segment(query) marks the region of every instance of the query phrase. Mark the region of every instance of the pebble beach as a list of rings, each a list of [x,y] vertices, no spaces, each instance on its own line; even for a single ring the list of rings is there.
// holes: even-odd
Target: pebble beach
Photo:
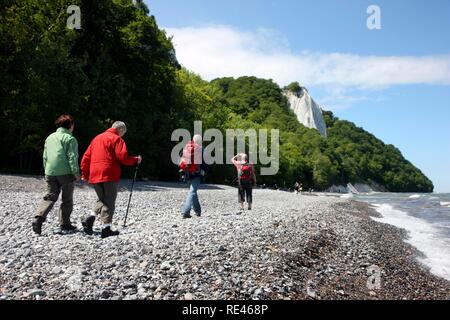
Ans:
[[[33,213],[45,192],[44,177],[1,175],[0,180],[0,300],[23,299],[199,300],[212,299],[302,300],[307,299],[450,299],[450,282],[433,275],[416,259],[422,254],[404,241],[408,236],[407,231],[373,220],[379,214],[367,204],[335,196],[311,194],[298,195],[289,192],[261,189],[254,190],[252,211],[238,211],[237,188],[218,185],[204,185],[198,192],[203,211],[202,216],[182,219],[180,209],[188,190],[184,184],[155,182],[136,182],[126,228],[123,224],[129,193],[130,181],[122,181],[113,222],[120,235],[102,240],[99,235],[100,223],[96,220],[94,236],[82,233],[81,220],[92,208],[96,199],[95,193],[89,185],[78,183],[74,195],[74,209],[71,222],[79,228],[76,232],[62,234],[59,230],[57,217],[58,201],[43,227],[42,236],[35,235],[30,228]],[[374,282],[374,269],[377,277]]]

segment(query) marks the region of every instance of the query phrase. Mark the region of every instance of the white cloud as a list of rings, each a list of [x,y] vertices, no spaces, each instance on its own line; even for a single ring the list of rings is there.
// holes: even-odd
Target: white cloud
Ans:
[[[228,26],[208,26],[202,27],[166,28],[167,33],[174,36],[173,40],[180,63],[208,80],[218,77],[231,76],[235,77],[249,75],[272,79],[281,85],[285,85],[293,81],[298,81],[306,87],[318,86],[342,88],[375,89],[384,88],[397,85],[416,84],[429,84],[450,85],[450,55],[410,56],[364,56],[346,53],[294,52],[290,49],[288,40],[281,34],[273,30],[261,29],[251,32],[244,32]],[[352,99],[361,99],[361,97],[348,97]]]
[[[325,86],[324,90],[325,92],[323,96],[316,96],[314,97],[321,107],[327,110],[331,110],[335,111],[337,110],[346,109],[352,106],[352,104],[362,101],[371,100],[379,100],[379,97],[374,97],[371,92],[361,92],[361,90],[355,90],[338,86]]]

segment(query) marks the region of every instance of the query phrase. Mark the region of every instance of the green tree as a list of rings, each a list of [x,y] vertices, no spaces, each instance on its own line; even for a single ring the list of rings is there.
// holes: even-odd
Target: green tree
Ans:
[[[302,86],[297,82],[293,82],[284,88],[284,89],[296,94],[299,94],[301,92]]]

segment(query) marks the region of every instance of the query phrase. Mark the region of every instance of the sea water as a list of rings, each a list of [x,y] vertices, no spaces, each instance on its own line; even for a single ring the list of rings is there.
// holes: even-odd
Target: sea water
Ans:
[[[373,218],[377,221],[393,225],[397,227],[405,229],[408,233],[408,239],[405,241],[410,244],[423,253],[423,257],[418,257],[419,261],[429,267],[431,273],[450,281],[450,194],[411,194],[389,193],[374,193],[372,194],[364,194],[354,195],[352,199],[363,201],[372,205],[382,216],[381,218]]]

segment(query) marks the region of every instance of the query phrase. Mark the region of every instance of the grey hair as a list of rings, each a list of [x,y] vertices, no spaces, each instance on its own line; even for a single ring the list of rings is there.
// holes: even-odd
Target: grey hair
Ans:
[[[116,129],[117,131],[121,131],[126,132],[127,130],[126,124],[124,122],[120,121],[115,121],[112,126],[112,128]]]
[[[193,138],[193,140],[196,144],[201,145],[202,145],[202,136],[200,135],[195,135]]]

